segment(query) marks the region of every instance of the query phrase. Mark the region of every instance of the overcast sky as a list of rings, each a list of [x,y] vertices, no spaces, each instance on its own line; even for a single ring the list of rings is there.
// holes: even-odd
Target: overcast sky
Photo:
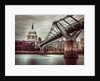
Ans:
[[[67,15],[15,15],[15,39],[18,40],[27,40],[27,35],[30,30],[32,26],[32,22],[34,26],[35,31],[36,30],[38,37],[39,37],[43,38],[41,39],[44,40],[48,33],[51,27],[53,22],[57,20],[66,16]],[[84,37],[84,31],[82,31],[82,32],[77,39],[79,40],[80,38]],[[74,16],[77,18],[81,18],[84,16],[80,15],[78,16]],[[70,21],[71,23],[71,20]]]

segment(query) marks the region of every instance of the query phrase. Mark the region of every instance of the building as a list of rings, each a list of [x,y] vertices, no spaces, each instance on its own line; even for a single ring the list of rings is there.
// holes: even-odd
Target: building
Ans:
[[[81,51],[84,52],[84,38],[81,38],[80,41]]]
[[[56,40],[51,43],[46,45],[45,47],[45,51],[60,51],[61,52],[62,51],[63,53],[64,49],[65,41],[62,40],[58,41],[60,40]]]
[[[38,50],[38,42],[37,38],[38,36],[34,28],[33,23],[32,26],[29,32],[28,31],[27,40],[20,41],[16,40],[15,41],[15,50],[18,51],[34,51]]]
[[[38,43],[39,45],[42,41],[42,38],[40,37],[38,37]]]
[[[77,41],[77,48],[79,53],[84,53],[84,38],[81,38],[80,41]]]
[[[45,46],[45,51],[53,51],[60,52],[58,51],[63,52],[64,52],[65,44],[66,44],[66,40],[56,40],[50,43]],[[78,50],[78,52],[83,54],[84,52],[84,39],[82,38],[81,37],[80,41],[76,41],[77,47],[76,45],[76,49]]]
[[[27,41],[34,42],[36,46],[37,44],[37,34],[34,28],[33,24],[32,23],[32,28],[31,29],[28,33],[27,37]]]
[[[24,41],[20,41],[16,40],[15,43],[15,50],[18,51],[34,51],[35,50],[35,46],[34,42],[26,41],[22,40]]]

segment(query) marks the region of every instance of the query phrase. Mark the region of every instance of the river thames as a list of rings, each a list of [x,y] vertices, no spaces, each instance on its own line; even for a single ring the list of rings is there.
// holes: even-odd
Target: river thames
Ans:
[[[79,55],[79,58],[63,58],[63,55],[59,55],[55,54],[51,55],[53,54],[42,55],[34,54],[35,55],[27,54],[16,54],[15,57],[15,65],[84,65],[84,55]]]

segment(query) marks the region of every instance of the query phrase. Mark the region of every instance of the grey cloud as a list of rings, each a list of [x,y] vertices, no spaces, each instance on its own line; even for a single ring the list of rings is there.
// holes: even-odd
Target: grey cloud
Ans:
[[[39,37],[43,38],[41,39],[45,39],[45,38],[47,35],[51,27],[53,22],[59,19],[64,17],[65,16],[67,15],[15,15],[15,34],[16,40],[26,40],[26,37],[28,36],[26,36],[31,28],[32,22],[34,25],[34,27]],[[78,18],[83,17],[81,16],[75,16]],[[83,32],[82,35],[83,37]]]

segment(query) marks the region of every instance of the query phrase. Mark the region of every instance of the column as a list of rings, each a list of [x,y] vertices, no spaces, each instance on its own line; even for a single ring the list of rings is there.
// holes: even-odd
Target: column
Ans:
[[[78,54],[77,47],[76,40],[66,40],[66,42],[64,50],[64,55],[65,59],[67,57],[74,57],[78,58]]]

